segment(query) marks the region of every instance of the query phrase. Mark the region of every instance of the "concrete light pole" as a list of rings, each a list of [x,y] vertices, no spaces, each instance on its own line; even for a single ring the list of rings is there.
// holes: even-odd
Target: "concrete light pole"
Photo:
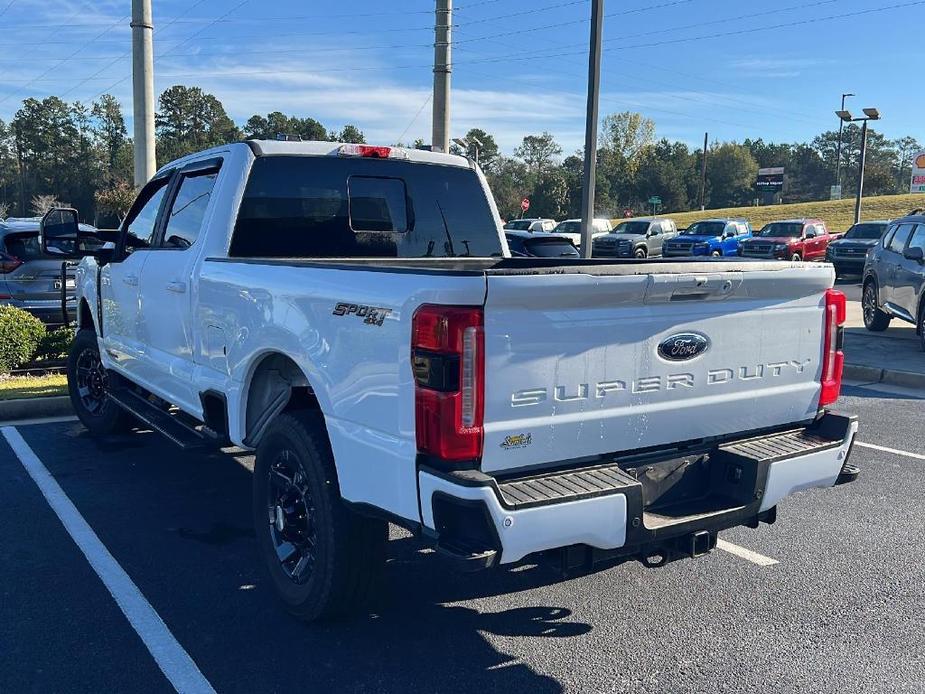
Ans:
[[[839,187],[841,186],[841,159],[843,135],[844,120],[840,119],[838,138],[837,151],[836,178],[835,185]],[[846,98],[853,97],[856,95],[852,93],[845,93],[841,95],[841,111],[845,112],[845,104]]]
[[[136,188],[142,186],[156,173],[156,163],[154,121],[153,27],[153,21],[151,0],[132,0],[132,17],[133,79],[134,151],[134,180]]]
[[[432,136],[432,151],[449,152],[450,110],[450,98],[451,80],[452,0],[436,0],[435,25],[434,82]]]
[[[591,0],[591,24],[586,117],[586,131],[583,174],[583,185],[581,205],[581,253],[584,258],[592,258],[592,233],[594,210],[596,175],[596,159],[598,127],[603,18],[604,0]]]
[[[868,121],[875,120],[879,120],[881,116],[880,112],[875,108],[867,108],[863,109],[865,116],[860,118],[854,118],[850,112],[843,109],[836,112],[842,123],[862,122],[862,128],[861,145],[854,218],[854,223],[857,224],[860,222],[866,159]]]

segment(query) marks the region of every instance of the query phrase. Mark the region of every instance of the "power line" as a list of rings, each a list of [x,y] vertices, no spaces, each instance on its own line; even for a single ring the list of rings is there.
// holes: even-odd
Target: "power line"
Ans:
[[[532,15],[541,12],[582,4],[587,4],[589,0],[570,0],[567,2],[561,2],[556,4],[533,8],[516,12],[463,22],[455,24],[455,28],[507,19],[527,15]]]
[[[557,29],[564,26],[589,23],[589,19],[579,19],[558,23],[482,36],[472,38],[454,42],[454,45],[465,43],[470,43],[498,38],[502,38],[549,29]],[[625,16],[660,9],[672,7],[696,1],[697,0],[669,0],[658,4],[650,5],[606,14],[604,18],[611,18],[621,16]]]
[[[1,17],[14,5],[17,0],[10,0],[10,2],[1,10],[0,11],[0,17]]]
[[[62,97],[68,95],[88,82],[93,80],[98,77],[110,67],[116,63],[127,58],[132,56],[131,50],[115,57],[105,66],[89,77],[72,86],[61,95]],[[208,0],[199,0],[187,8],[186,13],[190,12]],[[169,28],[178,19],[176,18],[165,25],[162,30]],[[103,94],[93,97],[92,101]]]
[[[401,142],[404,137],[411,128],[416,122],[426,107],[431,101],[433,95],[431,91],[415,115],[397,139],[396,142]]]
[[[33,84],[38,80],[44,77],[61,65],[76,56],[83,50],[93,43],[96,39],[92,39],[79,47],[69,56],[63,59],[37,76],[32,80],[24,85],[21,89],[24,90]],[[124,17],[106,29],[96,38],[98,38],[106,34],[112,28],[128,19]],[[0,100],[0,106],[4,103],[17,91],[15,90],[9,93]]]

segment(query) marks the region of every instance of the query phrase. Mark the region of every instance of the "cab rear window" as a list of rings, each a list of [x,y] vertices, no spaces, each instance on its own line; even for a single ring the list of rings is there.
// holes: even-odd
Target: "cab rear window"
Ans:
[[[309,258],[371,257],[487,257],[502,255],[499,231],[477,174],[469,168],[416,163],[402,160],[295,156],[266,156],[254,161],[240,207],[229,252],[231,257],[286,257]]]

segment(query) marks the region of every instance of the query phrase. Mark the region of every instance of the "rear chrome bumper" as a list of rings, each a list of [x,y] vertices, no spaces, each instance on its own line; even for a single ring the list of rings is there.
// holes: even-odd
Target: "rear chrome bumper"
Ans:
[[[533,553],[579,545],[607,552],[607,557],[642,557],[664,553],[667,560],[687,555],[686,546],[713,548],[717,531],[741,525],[756,526],[761,519],[772,523],[778,502],[794,492],[851,481],[852,477],[840,476],[849,456],[857,429],[856,417],[827,412],[808,427],[724,442],[711,448],[647,459],[639,464],[628,458],[514,478],[494,478],[475,471],[444,472],[423,466],[418,473],[421,510],[424,530],[444,552],[458,557],[491,555],[484,565],[514,563]],[[684,478],[696,465],[699,485],[709,481],[709,494],[701,499],[684,497]],[[664,465],[676,479],[675,491],[658,473],[650,480],[645,474]]]

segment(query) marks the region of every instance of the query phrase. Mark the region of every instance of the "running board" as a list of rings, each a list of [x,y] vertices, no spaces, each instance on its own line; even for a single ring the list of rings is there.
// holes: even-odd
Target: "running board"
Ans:
[[[210,439],[195,429],[181,421],[175,416],[148,401],[144,396],[126,387],[111,389],[108,395],[109,399],[154,431],[161,434],[185,451],[201,450],[209,447]]]

